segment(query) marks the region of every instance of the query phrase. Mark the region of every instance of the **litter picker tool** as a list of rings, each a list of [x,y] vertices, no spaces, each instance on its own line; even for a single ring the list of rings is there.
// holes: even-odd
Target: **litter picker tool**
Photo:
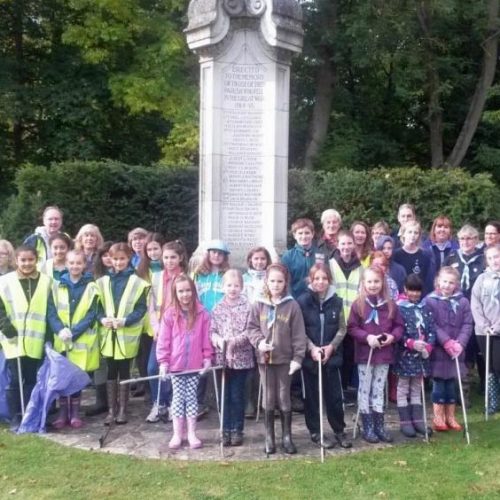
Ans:
[[[491,340],[490,338],[491,332],[490,328],[486,328],[486,338],[485,361],[485,399],[484,403],[485,421],[488,421],[489,415],[488,416],[489,396],[489,385],[490,363],[490,344]]]
[[[225,393],[226,371],[226,359],[227,343],[224,339],[222,349],[222,361],[221,384],[220,423],[220,450],[221,458],[225,458],[224,457],[223,434],[224,430],[223,426],[224,422],[225,400]],[[213,373],[215,374],[215,370]]]
[[[319,408],[320,430],[320,445],[321,463],[324,463],[325,452],[324,449],[324,436],[323,413],[323,383],[322,362],[324,358],[324,351],[320,348],[320,355],[318,359],[318,379],[319,401]]]
[[[468,427],[467,415],[464,396],[462,383],[461,376],[460,367],[458,357],[454,357],[455,361],[456,369],[458,380],[460,394],[462,410],[464,423],[464,432],[468,446],[470,443],[470,439]]]

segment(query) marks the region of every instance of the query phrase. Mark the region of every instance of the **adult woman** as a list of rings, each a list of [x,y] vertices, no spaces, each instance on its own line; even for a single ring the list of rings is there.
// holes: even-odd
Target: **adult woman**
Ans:
[[[318,241],[318,247],[322,253],[324,253],[328,260],[333,257],[333,253],[336,251],[338,244],[338,234],[341,228],[342,222],[342,218],[339,212],[334,209],[326,209],[321,215],[322,233]]]
[[[84,224],[79,230],[75,238],[75,250],[83,251],[86,258],[86,263],[85,272],[92,272],[97,254],[98,249],[101,248],[104,242],[103,238],[98,226],[91,224]]]

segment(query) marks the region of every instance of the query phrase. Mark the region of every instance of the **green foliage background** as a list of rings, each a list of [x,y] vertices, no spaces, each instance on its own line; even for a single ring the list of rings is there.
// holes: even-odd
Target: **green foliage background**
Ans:
[[[169,239],[181,237],[190,249],[194,249],[197,243],[198,203],[198,171],[194,168],[174,168],[134,166],[112,161],[98,162],[73,161],[55,164],[48,168],[37,165],[27,165],[18,171],[15,182],[19,194],[10,199],[2,214],[1,234],[17,244],[32,231],[45,205],[56,204],[65,212],[65,229],[74,236],[80,226],[90,222],[99,225],[106,239],[124,240],[129,229],[139,226],[162,233]],[[325,209],[334,207],[343,214],[345,227],[357,218],[372,223],[381,219],[395,225],[398,205],[404,202],[415,203],[419,217],[425,228],[429,227],[434,217],[442,213],[450,215],[456,228],[467,221],[482,228],[487,221],[497,216],[500,199],[500,191],[488,174],[473,175],[461,169],[439,170],[427,170],[414,168],[380,168],[363,171],[359,170],[343,169],[334,172],[290,170],[289,179],[289,223],[299,216],[310,216],[318,226],[321,212]]]

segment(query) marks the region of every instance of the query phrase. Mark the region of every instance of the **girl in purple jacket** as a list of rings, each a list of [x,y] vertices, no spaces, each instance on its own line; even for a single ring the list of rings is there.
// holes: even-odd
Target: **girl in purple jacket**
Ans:
[[[174,280],[172,286],[172,305],[166,309],[163,316],[157,343],[157,359],[160,367],[159,371],[161,380],[165,380],[168,372],[171,372],[172,393],[171,411],[173,419],[173,435],[169,443],[169,448],[177,449],[181,446],[185,423],[187,420],[187,438],[191,449],[201,448],[202,443],[196,435],[196,424],[198,407],[197,400],[197,391],[200,375],[211,367],[211,360],[213,352],[209,337],[210,315],[199,302],[194,282],[186,274],[180,274]],[[200,373],[192,373],[183,375],[178,373],[197,369]]]
[[[384,427],[384,393],[390,363],[394,363],[394,345],[402,336],[404,327],[401,315],[390,295],[383,273],[379,268],[369,267],[364,271],[359,294],[351,309],[347,327],[349,335],[353,336],[355,343],[355,361],[358,365],[359,381],[358,400],[363,426],[363,437],[368,443],[391,442],[393,438],[386,431]],[[371,352],[371,357],[369,367],[368,362]]]
[[[455,358],[459,357],[461,377],[466,376],[466,367],[464,361],[464,349],[467,344],[472,333],[473,323],[469,302],[460,291],[460,277],[457,270],[449,266],[442,266],[436,278],[436,290],[426,297],[426,303],[434,318],[435,324],[437,341],[431,356],[431,374],[433,378],[433,385],[432,398],[434,413],[433,428],[437,431],[455,430],[459,432],[462,428],[455,418],[456,394],[455,379],[457,378]]]

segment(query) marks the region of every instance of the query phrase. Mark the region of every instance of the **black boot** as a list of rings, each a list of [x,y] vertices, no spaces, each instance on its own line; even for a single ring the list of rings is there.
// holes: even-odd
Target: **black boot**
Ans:
[[[266,434],[266,441],[265,452],[269,454],[273,454],[276,452],[275,437],[274,413],[274,410],[270,411],[266,410],[265,421],[268,424],[265,430]]]
[[[108,405],[107,398],[106,383],[95,386],[96,394],[96,404],[86,409],[85,414],[87,416],[95,416],[104,413],[108,411]]]
[[[384,421],[384,413],[378,412],[373,411],[374,432],[380,441],[388,443],[392,442],[393,440],[392,436],[385,430]]]
[[[292,412],[291,411],[287,412],[281,412],[282,436],[282,448],[286,454],[294,454],[298,452],[292,440],[291,433],[291,428]]]
[[[425,424],[423,412],[423,405],[411,405],[411,414],[412,422],[416,432],[420,434],[425,435],[426,434],[425,429]],[[427,432],[428,436],[432,436],[432,429],[429,427],[427,427]]]
[[[17,431],[22,419],[21,408],[21,404],[19,394],[19,390],[11,389],[6,389],[6,396],[7,404],[9,412],[10,430],[13,432],[17,432]]]
[[[407,437],[416,437],[416,431],[412,422],[410,411],[410,406],[398,406],[398,410],[400,421],[400,430],[403,435]]]
[[[331,449],[334,448],[335,444],[332,440],[325,436],[323,436],[323,448],[327,449]],[[320,433],[312,433],[311,436],[311,441],[316,444],[321,445],[321,437]]]
[[[362,435],[363,439],[369,443],[374,444],[379,442],[379,438],[377,436],[374,431],[374,421],[372,413],[361,413],[362,424],[363,428],[363,433]]]

